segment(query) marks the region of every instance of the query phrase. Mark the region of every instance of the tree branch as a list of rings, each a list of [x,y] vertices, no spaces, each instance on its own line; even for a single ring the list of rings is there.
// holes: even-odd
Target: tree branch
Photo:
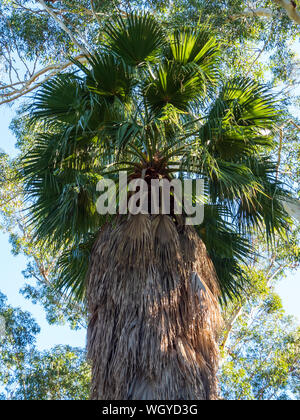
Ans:
[[[50,7],[46,4],[44,0],[37,0],[43,8],[44,9],[49,13],[64,32],[66,32],[74,44],[75,45],[79,48],[79,50],[85,54],[89,54],[86,48],[76,39],[70,30],[64,23]]]
[[[284,8],[289,18],[295,22],[295,23],[300,24],[300,15],[299,11],[298,11],[294,1],[286,0],[274,0],[283,8]]]
[[[62,64],[53,64],[46,67],[40,70],[30,77],[30,79],[26,81],[14,83],[10,85],[2,86],[1,85],[0,90],[6,90],[11,89],[11,91],[6,93],[0,94],[0,99],[2,96],[2,101],[0,101],[0,105],[7,103],[9,103],[34,90],[46,81],[60,72],[64,70],[75,63],[71,61],[67,61]],[[86,56],[81,54],[73,58],[83,63],[87,61]],[[39,78],[46,74],[42,81],[35,83]],[[13,88],[17,85],[23,85],[20,89]]]
[[[247,298],[243,298],[236,306],[233,310],[229,319],[225,324],[224,334],[220,343],[221,349],[225,350],[226,346],[231,334],[234,327],[238,319],[243,313],[244,307],[247,302]],[[271,262],[270,269],[267,275],[267,286],[274,280],[276,276],[283,272],[287,267],[288,269],[288,264],[282,264],[277,267],[272,273],[271,269],[274,264],[274,255]],[[262,302],[255,308],[258,309],[262,304]]]
[[[249,17],[263,17],[272,18],[273,14],[273,11],[269,8],[264,8],[252,9],[248,8],[244,11],[242,12],[242,16]]]
[[[234,20],[239,18],[240,17],[265,17],[269,19],[271,19],[274,15],[274,11],[270,8],[259,8],[255,9],[247,8],[240,14],[232,17]],[[291,20],[298,24],[300,24],[300,12],[298,11],[294,1],[288,0],[275,0],[276,3],[285,10],[286,13]]]
[[[222,342],[220,343],[220,347],[224,350],[227,343],[232,330],[238,318],[242,315],[243,311],[243,307],[245,302],[243,302],[237,306],[229,320],[227,321],[226,325],[226,329]]]
[[[294,127],[300,131],[300,127],[296,122],[291,119],[287,121],[280,127],[279,128],[279,143],[278,158],[276,170],[277,173],[276,177],[278,178],[281,161],[281,155],[283,146],[284,132],[284,128],[285,128],[289,125],[293,125]]]

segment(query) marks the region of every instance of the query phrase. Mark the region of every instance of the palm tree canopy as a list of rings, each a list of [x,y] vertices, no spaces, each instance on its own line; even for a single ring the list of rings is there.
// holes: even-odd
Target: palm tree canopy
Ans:
[[[282,232],[286,227],[288,218],[280,201],[287,195],[276,175],[276,166],[271,158],[276,134],[276,123],[280,117],[278,104],[268,88],[252,80],[235,77],[229,80],[225,77],[221,59],[222,43],[209,27],[182,28],[170,34],[150,15],[131,14],[126,18],[119,18],[106,27],[104,39],[98,50],[87,56],[87,66],[74,61],[75,71],[62,74],[45,83],[36,95],[31,110],[31,122],[39,127],[34,144],[23,160],[22,171],[30,204],[30,221],[34,225],[37,238],[49,243],[61,252],[58,268],[60,273],[59,287],[75,294],[79,299],[84,297],[88,258],[98,231],[109,220],[96,212],[96,184],[104,176],[115,178],[119,170],[127,170],[129,175],[136,176],[159,160],[160,166],[169,177],[188,177],[204,179],[206,193],[205,220],[197,229],[215,266],[224,298],[237,295],[246,280],[240,265],[252,256],[249,241],[256,228],[265,233],[271,242],[275,232]]]

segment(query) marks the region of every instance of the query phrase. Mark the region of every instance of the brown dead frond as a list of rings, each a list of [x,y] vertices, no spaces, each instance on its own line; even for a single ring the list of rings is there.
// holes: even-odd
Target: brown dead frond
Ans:
[[[88,354],[93,363],[92,399],[188,399],[216,399],[216,372],[218,364],[218,351],[216,340],[220,319],[218,300],[219,293],[216,275],[203,243],[193,228],[182,227],[179,232],[175,224],[169,216],[159,216],[153,217],[138,215],[119,222],[115,227],[110,226],[101,232],[93,250],[88,281],[88,297],[91,316],[88,335]]]

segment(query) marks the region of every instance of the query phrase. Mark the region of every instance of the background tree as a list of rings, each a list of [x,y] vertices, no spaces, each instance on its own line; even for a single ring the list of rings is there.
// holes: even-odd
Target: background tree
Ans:
[[[89,394],[90,369],[87,363],[85,354],[83,350],[66,346],[58,346],[50,350],[40,352],[36,348],[36,337],[40,330],[38,326],[29,313],[7,305],[5,296],[0,293],[0,316],[5,322],[5,330],[0,339],[0,399],[11,400],[64,400],[87,399]]]
[[[66,323],[73,329],[86,328],[86,312],[81,304],[67,298],[56,290],[55,285],[58,280],[57,273],[55,270],[59,254],[53,252],[52,247],[45,247],[38,241],[34,240],[32,231],[28,225],[25,211],[27,207],[25,201],[23,187],[20,183],[17,174],[18,167],[16,162],[9,159],[7,155],[3,153],[0,156],[0,210],[1,220],[0,229],[9,235],[12,253],[16,256],[21,254],[28,258],[27,266],[23,273],[26,283],[20,292],[34,303],[39,303],[44,307],[47,319],[50,324],[55,324],[62,325]],[[30,144],[30,139],[23,135],[22,139],[24,145],[23,154]]]
[[[224,359],[221,368],[220,382],[222,390],[222,394],[225,399],[236,400],[287,400],[300,398],[300,383],[299,360],[300,344],[299,325],[293,318],[284,314],[280,298],[274,291],[272,286],[267,284],[262,272],[251,271],[254,286],[251,298],[247,302],[233,326],[223,354]]]
[[[170,27],[184,23],[195,24],[199,19],[205,22],[209,19],[213,26],[222,29],[226,51],[224,58],[242,72],[248,73],[254,71],[262,73],[268,68],[272,71],[276,80],[284,80],[289,85],[297,83],[297,75],[299,64],[291,43],[299,37],[299,24],[286,10],[292,7],[292,1],[272,1],[266,0],[249,2],[238,0],[230,1],[176,0],[162,2],[161,0],[109,1],[98,0],[88,1],[67,0],[48,3],[42,0],[33,1],[1,0],[0,11],[1,39],[0,37],[2,68],[7,77],[3,77],[1,89],[1,103],[10,103],[37,88],[43,82],[72,64],[68,57],[81,59],[83,53],[94,48],[98,43],[104,26],[114,13],[127,13],[133,10],[147,8]],[[298,6],[293,9],[293,15],[298,15]]]

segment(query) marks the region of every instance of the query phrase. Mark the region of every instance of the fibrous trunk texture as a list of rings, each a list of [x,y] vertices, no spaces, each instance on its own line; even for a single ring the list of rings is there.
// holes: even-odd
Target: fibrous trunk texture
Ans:
[[[205,246],[192,227],[178,225],[168,216],[150,217],[146,215],[132,216],[114,225],[108,225],[101,231],[93,249],[88,279],[88,302],[91,316],[88,333],[88,355],[92,362],[92,399],[113,400],[200,400],[215,399],[217,395],[216,374],[218,363],[218,348],[216,342],[216,337],[220,322],[218,299],[219,293],[215,271],[206,251]]]

